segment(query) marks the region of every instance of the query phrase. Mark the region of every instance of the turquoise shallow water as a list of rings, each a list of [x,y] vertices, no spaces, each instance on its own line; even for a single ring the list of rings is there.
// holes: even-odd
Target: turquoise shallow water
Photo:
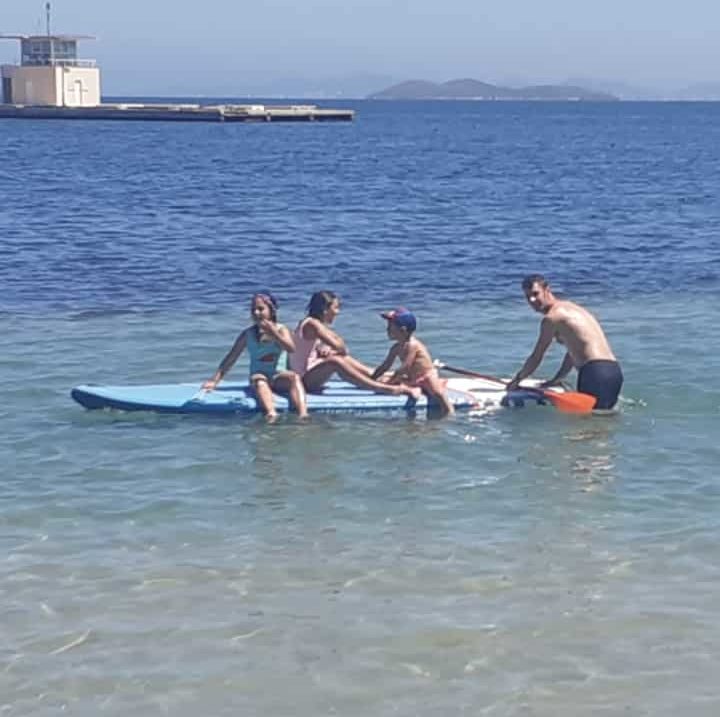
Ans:
[[[627,386],[618,416],[570,418],[543,406],[437,421],[332,416],[301,423],[291,418],[268,427],[260,420],[227,420],[88,412],[68,400],[69,387],[83,381],[153,382],[201,379],[210,373],[243,320],[244,309],[189,313],[55,314],[7,317],[3,339],[0,533],[4,557],[0,564],[2,628],[0,682],[4,714],[232,714],[415,714],[566,715],[589,714],[712,715],[719,702],[714,670],[720,639],[717,531],[720,499],[717,477],[720,391],[707,379],[718,372],[720,360],[704,347],[720,345],[711,297],[675,295],[629,305],[612,299],[589,303],[602,318],[625,367]],[[538,319],[518,301],[429,307],[420,331],[438,358],[508,374],[533,345]],[[348,306],[338,323],[358,355],[372,362],[387,349],[382,323],[373,312]],[[299,304],[285,308],[288,322],[302,312]]]

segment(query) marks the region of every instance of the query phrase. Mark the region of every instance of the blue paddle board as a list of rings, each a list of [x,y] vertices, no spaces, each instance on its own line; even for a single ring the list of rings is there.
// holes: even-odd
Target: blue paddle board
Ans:
[[[202,391],[199,383],[122,386],[106,385],[81,385],[72,389],[71,397],[87,409],[116,409],[126,411],[146,411],[183,414],[255,414],[260,411],[253,389],[246,383],[224,382],[213,391]],[[406,397],[374,393],[341,381],[330,381],[321,393],[307,394],[307,404],[309,413],[358,413],[395,411],[404,412],[428,409],[428,400],[424,395],[415,401]],[[457,410],[467,410],[479,407],[491,407],[509,404],[518,405],[525,401],[542,402],[537,395],[522,391],[515,392],[510,396],[495,384],[476,379],[448,379],[447,396]],[[291,411],[287,397],[275,394],[276,409],[279,413]]]

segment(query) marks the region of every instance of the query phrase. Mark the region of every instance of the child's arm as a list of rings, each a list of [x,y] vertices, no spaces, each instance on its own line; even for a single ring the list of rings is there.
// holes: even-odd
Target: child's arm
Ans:
[[[394,344],[391,348],[383,362],[373,371],[372,376],[373,379],[377,379],[390,369],[398,355],[400,348],[399,344]]]
[[[289,330],[286,326],[272,322],[268,320],[263,320],[259,324],[260,329],[267,334],[271,335],[274,339],[283,349],[289,353],[295,352],[295,343]]]
[[[249,329],[245,329],[238,337],[229,351],[223,359],[214,375],[209,379],[203,383],[202,388],[206,390],[213,390],[235,363],[245,348],[247,343],[246,333]]]

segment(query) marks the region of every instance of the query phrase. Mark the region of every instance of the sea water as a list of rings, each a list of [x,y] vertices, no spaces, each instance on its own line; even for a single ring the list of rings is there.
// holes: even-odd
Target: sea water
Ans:
[[[720,106],[705,104],[356,103],[358,118],[350,125],[210,125],[0,121],[0,392],[0,714],[5,715],[438,715],[717,715],[720,704],[716,665],[720,644],[720,482],[720,420],[719,235]],[[623,397],[615,415],[579,417],[531,406],[437,420],[335,415],[265,421],[86,411],[71,401],[68,390],[79,383],[199,382],[208,377],[248,319],[248,297],[258,288],[271,288],[280,298],[280,319],[293,327],[312,291],[327,287],[343,295],[337,326],[355,355],[373,365],[389,347],[379,311],[402,303],[418,313],[420,335],[437,359],[489,373],[510,375],[533,348],[539,319],[524,303],[518,280],[529,271],[545,271],[557,289],[589,307],[602,321],[626,375]],[[539,373],[550,376],[563,357],[554,346]],[[243,358],[230,376],[245,376]]]

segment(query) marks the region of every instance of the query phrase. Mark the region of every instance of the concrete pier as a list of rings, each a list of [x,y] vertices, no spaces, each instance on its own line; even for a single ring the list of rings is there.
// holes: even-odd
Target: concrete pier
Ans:
[[[233,105],[163,104],[119,103],[117,104],[100,104],[90,107],[80,107],[10,104],[0,104],[0,118],[27,119],[119,120],[154,121],[252,122],[300,122],[323,121],[353,121],[355,111],[347,109],[330,109],[320,108],[315,105]]]
[[[78,42],[93,37],[82,35],[53,34],[50,30],[50,4],[47,3],[47,31],[46,35],[0,34],[0,38],[20,42],[20,64],[0,66],[0,118],[21,119],[114,120],[232,122],[281,122],[352,121],[355,111],[347,109],[324,109],[311,104],[295,105],[234,104],[120,103],[101,103],[100,70],[95,60],[78,58]]]

